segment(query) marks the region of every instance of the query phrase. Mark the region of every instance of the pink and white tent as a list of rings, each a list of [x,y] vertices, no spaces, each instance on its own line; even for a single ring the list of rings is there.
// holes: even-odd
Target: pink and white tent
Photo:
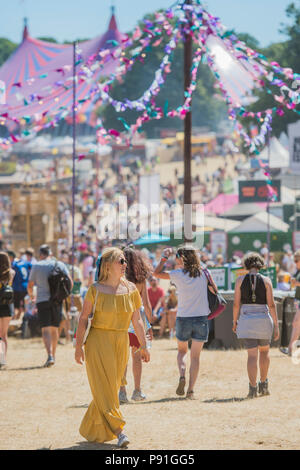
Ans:
[[[60,111],[67,113],[72,110],[73,100],[73,45],[62,45],[34,39],[29,34],[27,26],[24,27],[23,41],[15,51],[0,69],[0,81],[5,82],[6,94],[6,104],[0,106],[0,115],[8,113],[19,119],[27,115],[33,115],[42,117],[47,114],[53,115]],[[108,29],[106,33],[95,38],[78,44],[78,51],[83,62],[96,55],[102,50],[116,48],[116,44],[121,42],[125,38],[118,29],[114,12],[110,20]],[[77,84],[76,97],[77,102],[91,96],[97,80],[102,76],[108,76],[113,73],[120,63],[112,54],[102,68],[95,72],[91,80],[83,80],[79,75]],[[90,116],[94,108],[94,102],[92,98],[80,104],[79,112]]]

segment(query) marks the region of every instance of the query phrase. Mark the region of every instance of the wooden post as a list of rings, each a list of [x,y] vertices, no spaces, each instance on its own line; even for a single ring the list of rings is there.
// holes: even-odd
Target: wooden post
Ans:
[[[191,111],[186,114],[184,122],[184,227],[190,232],[188,229],[192,225],[191,214],[192,216],[191,207],[192,202],[191,193],[191,161],[192,157],[191,150],[192,118],[192,114]],[[192,39],[190,34],[187,34],[185,38],[184,51],[184,92],[189,88],[191,79],[190,75],[192,64]],[[192,5],[192,0],[185,0],[185,5]],[[184,238],[185,242],[189,242],[190,238],[184,233]]]
[[[26,230],[27,242],[27,246],[31,246],[31,216],[30,211],[31,213],[30,200],[30,194],[26,194]]]

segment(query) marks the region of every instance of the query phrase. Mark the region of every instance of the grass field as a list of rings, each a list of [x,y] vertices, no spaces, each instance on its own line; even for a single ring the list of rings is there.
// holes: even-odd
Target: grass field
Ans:
[[[276,349],[271,349],[271,364],[269,377],[271,395],[251,400],[245,400],[248,390],[245,351],[214,351],[204,350],[201,357],[201,371],[195,390],[195,400],[187,400],[176,396],[175,391],[178,382],[176,340],[154,340],[151,352],[151,362],[143,367],[143,390],[147,396],[147,401],[138,403],[133,402],[120,406],[127,422],[126,431],[130,439],[129,450],[146,449],[152,450],[171,449],[183,450],[190,449],[300,449],[300,413],[299,404],[300,382],[300,365],[296,365]],[[23,340],[9,337],[8,369],[0,371],[1,424],[0,429],[0,449],[14,450],[37,449],[70,449],[74,450],[103,449],[115,449],[116,440],[106,444],[87,443],[80,435],[78,429],[82,418],[91,399],[91,395],[84,368],[74,362],[74,351],[71,344],[58,347],[56,366],[46,369],[41,367],[47,358],[40,338]],[[128,397],[132,394],[133,384],[130,361],[128,377]]]

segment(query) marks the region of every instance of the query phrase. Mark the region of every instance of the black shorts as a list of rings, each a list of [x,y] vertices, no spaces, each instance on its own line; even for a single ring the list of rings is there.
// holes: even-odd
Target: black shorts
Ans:
[[[26,291],[14,291],[14,307],[18,309],[22,307],[24,307],[24,298],[26,297],[27,293]]]
[[[12,302],[11,304],[7,305],[0,305],[0,318],[11,317],[14,315],[14,306]]]
[[[62,304],[57,305],[50,301],[41,302],[37,303],[38,317],[39,323],[41,328],[53,326],[51,327],[59,327],[62,317]]]

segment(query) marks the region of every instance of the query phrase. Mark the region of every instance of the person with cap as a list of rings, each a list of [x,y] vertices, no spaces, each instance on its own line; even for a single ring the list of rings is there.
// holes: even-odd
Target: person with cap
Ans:
[[[68,270],[64,263],[61,262],[52,257],[52,253],[50,247],[44,244],[39,248],[39,261],[33,265],[30,274],[27,290],[32,301],[36,303],[38,314],[38,318],[41,328],[44,345],[48,355],[45,367],[49,367],[55,365],[55,356],[58,339],[58,331],[61,320],[62,310],[62,304],[57,304],[50,300],[50,288],[48,280],[49,276],[56,264],[69,278],[72,287],[74,286]],[[36,300],[33,291],[34,285],[37,287]]]

